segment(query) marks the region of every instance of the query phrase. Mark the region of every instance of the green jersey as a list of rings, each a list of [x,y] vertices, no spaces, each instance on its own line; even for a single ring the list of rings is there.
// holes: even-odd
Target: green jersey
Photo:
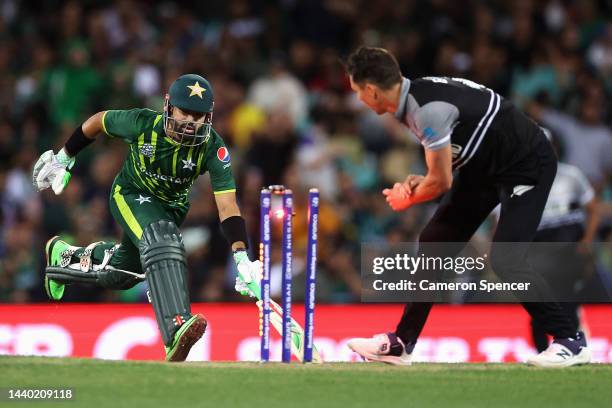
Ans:
[[[171,206],[184,207],[188,206],[188,195],[192,185],[198,176],[209,171],[214,194],[235,191],[235,184],[231,169],[230,155],[222,139],[213,129],[208,139],[201,145],[189,147],[183,146],[166,136],[163,126],[164,121],[161,113],[147,109],[132,109],[130,110],[110,110],[105,112],[102,119],[103,129],[107,135],[121,139],[129,144],[129,154],[116,180],[124,189],[133,187],[137,190],[150,194]]]

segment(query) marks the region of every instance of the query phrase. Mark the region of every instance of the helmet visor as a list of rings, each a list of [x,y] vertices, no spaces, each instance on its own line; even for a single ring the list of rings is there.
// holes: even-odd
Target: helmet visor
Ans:
[[[169,115],[166,115],[166,121],[165,128],[169,137],[179,144],[186,146],[196,146],[205,142],[209,138],[212,126],[212,112],[206,112],[200,119],[196,121],[182,120],[174,118]]]

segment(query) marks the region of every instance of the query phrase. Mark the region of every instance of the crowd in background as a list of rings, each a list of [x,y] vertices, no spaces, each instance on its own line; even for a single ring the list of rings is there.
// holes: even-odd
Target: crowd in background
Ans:
[[[436,204],[421,205],[399,214],[389,210],[380,190],[410,173],[424,173],[422,148],[411,134],[389,116],[379,116],[365,109],[352,93],[340,60],[360,44],[385,47],[396,56],[406,77],[435,76],[465,77],[495,90],[550,127],[561,142],[561,159],[581,168],[599,194],[603,217],[596,239],[611,242],[612,105],[612,5],[609,1],[575,0],[458,1],[452,0],[279,0],[275,1],[215,0],[180,4],[166,1],[0,1],[0,302],[43,302],[44,242],[56,233],[78,245],[119,238],[120,232],[108,209],[109,188],[127,153],[125,144],[101,137],[78,156],[70,185],[61,196],[33,191],[30,168],[42,151],[60,148],[76,126],[97,110],[147,107],[162,111],[164,94],[171,82],[182,73],[199,73],[211,81],[215,94],[213,125],[230,148],[241,208],[253,240],[251,248],[257,248],[260,187],[270,184],[291,185],[297,197],[294,239],[296,275],[303,277],[306,230],[306,198],[309,187],[318,187],[321,193],[318,300],[329,302],[357,301],[360,293],[360,243],[414,241]],[[241,297],[233,291],[234,272],[230,252],[220,231],[210,183],[204,176],[193,187],[190,212],[182,228],[189,257],[191,296],[194,301],[236,300]],[[67,301],[144,301],[143,284],[120,293],[87,287],[66,290]],[[273,251],[273,281],[279,290],[279,244]],[[303,293],[299,276],[293,289],[298,300]]]

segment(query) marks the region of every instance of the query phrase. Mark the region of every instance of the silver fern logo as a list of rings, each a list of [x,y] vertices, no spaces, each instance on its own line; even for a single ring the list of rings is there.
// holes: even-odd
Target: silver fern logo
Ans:
[[[451,144],[452,159],[455,160],[460,154],[462,150],[462,146],[457,144]]]

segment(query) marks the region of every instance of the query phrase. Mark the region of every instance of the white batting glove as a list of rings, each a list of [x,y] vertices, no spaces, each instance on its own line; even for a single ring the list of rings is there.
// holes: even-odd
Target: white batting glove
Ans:
[[[238,271],[237,278],[236,276],[235,290],[242,295],[253,297],[260,299],[261,295],[261,290],[259,282],[261,278],[262,264],[259,260],[254,261],[250,261],[247,252],[243,250],[239,250],[234,253],[234,258]]]
[[[63,148],[55,155],[52,150],[45,151],[40,157],[34,166],[32,178],[33,185],[38,192],[51,187],[56,195],[61,194],[70,181],[71,175],[70,170],[75,163],[75,159],[67,155]]]

